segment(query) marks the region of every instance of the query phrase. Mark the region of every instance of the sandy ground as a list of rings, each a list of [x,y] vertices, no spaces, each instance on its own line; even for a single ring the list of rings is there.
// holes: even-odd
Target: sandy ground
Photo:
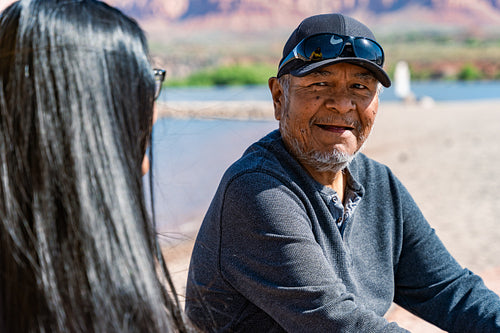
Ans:
[[[427,218],[449,250],[461,264],[482,276],[489,287],[500,293],[500,184],[500,100],[486,101],[414,104],[390,103],[381,104],[375,128],[364,151],[367,155],[389,166],[409,190]],[[187,241],[166,248],[165,253],[181,299],[184,294],[187,269],[193,243],[191,237],[187,237]],[[388,319],[413,332],[442,332],[395,305],[387,315]],[[254,109],[258,118],[272,113],[265,104],[258,107],[248,105],[244,118],[251,117]],[[223,112],[215,116],[231,116]],[[235,109],[233,105],[228,110]]]

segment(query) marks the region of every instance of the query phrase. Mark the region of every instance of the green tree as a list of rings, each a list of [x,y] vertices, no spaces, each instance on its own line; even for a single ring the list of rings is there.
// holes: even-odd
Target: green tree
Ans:
[[[481,79],[483,75],[481,71],[477,67],[472,64],[468,63],[470,64],[465,64],[461,69],[457,76],[458,80],[467,81],[471,81]]]

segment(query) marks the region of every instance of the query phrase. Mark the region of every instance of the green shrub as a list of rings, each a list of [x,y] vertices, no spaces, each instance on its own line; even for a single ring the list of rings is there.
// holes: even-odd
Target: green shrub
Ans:
[[[477,80],[481,79],[483,76],[482,72],[475,66],[471,64],[465,64],[460,71],[457,76],[458,81],[459,80],[466,81],[470,81]]]
[[[184,79],[178,80],[167,80],[167,86],[219,86],[242,85],[253,85],[266,84],[269,77],[275,75],[277,69],[272,66],[265,64],[252,64],[248,65],[237,65],[223,66],[211,69],[205,69],[194,73]]]

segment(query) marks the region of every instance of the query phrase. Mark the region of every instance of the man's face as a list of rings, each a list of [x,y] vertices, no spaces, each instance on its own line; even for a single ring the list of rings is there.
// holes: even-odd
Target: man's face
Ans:
[[[316,171],[332,171],[336,172],[345,167],[364,144],[372,129],[378,108],[378,82],[369,71],[361,67],[346,63],[339,63],[321,69],[304,77],[297,77],[291,76],[288,98],[284,95],[280,85],[275,80],[270,82],[275,108],[275,118],[279,120],[281,134],[286,146],[295,157],[308,168],[312,168]]]

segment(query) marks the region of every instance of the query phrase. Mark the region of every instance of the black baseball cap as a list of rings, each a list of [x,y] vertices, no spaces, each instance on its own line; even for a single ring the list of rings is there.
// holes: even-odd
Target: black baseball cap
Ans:
[[[283,50],[283,56],[280,62],[280,66],[284,60],[301,41],[308,37],[319,34],[328,33],[332,33],[345,36],[360,37],[364,37],[372,40],[376,42],[375,36],[367,26],[355,19],[345,15],[337,13],[316,15],[306,18],[300,24],[293,32],[286,43]],[[383,86],[388,87],[392,86],[388,75],[381,66],[372,61],[356,56],[352,52],[345,56],[341,56],[334,58],[315,61],[307,61],[296,59],[285,64],[278,72],[277,77],[287,74],[295,76],[304,76],[321,68],[332,64],[345,62],[354,64],[368,69]]]

